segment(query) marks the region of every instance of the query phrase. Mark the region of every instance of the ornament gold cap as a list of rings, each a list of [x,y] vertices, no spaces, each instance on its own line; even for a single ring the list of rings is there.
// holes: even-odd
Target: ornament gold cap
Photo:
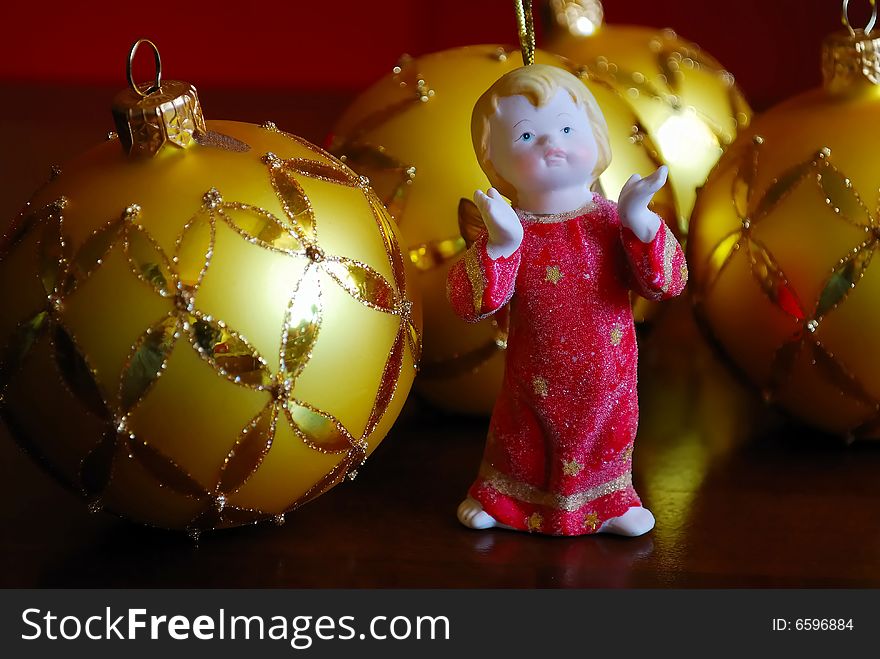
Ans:
[[[562,29],[572,36],[577,37],[583,37],[592,35],[602,26],[604,18],[604,10],[600,0],[550,0],[545,5],[545,25],[549,26],[550,30]]]
[[[866,84],[873,85],[880,85],[880,34],[876,35],[872,33],[877,17],[877,6],[875,0],[870,0],[872,11],[868,24],[862,29],[853,27],[849,22],[848,11],[849,0],[843,0],[842,22],[848,30],[834,33],[826,37],[822,49],[822,67],[824,88],[832,93],[841,93]]]
[[[129,87],[114,98],[112,111],[120,141],[125,151],[131,155],[155,156],[167,143],[183,148],[191,146],[199,135],[206,132],[205,122],[195,87],[184,81],[161,81],[161,60],[158,49],[152,41],[140,38],[132,46],[129,54],[126,71]],[[153,49],[156,71],[155,80],[151,83],[135,84],[132,73],[132,64],[138,48],[143,44],[149,45]]]

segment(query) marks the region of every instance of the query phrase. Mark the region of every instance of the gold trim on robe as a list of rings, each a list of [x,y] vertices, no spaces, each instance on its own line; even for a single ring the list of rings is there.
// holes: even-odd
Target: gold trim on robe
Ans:
[[[632,473],[628,472],[610,481],[578,493],[570,495],[553,494],[530,485],[513,479],[497,470],[484,461],[480,466],[479,476],[500,493],[526,503],[544,506],[570,512],[574,511],[593,501],[618,491],[626,489],[632,485]]]

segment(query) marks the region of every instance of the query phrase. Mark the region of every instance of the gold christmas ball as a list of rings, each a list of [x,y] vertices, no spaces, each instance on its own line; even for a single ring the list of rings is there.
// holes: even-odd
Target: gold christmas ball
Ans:
[[[730,73],[710,55],[669,29],[660,30],[638,26],[604,25],[602,3],[598,0],[549,0],[544,4],[548,37],[545,48],[586,66],[591,75],[613,87],[630,105],[638,117],[640,129],[649,136],[669,170],[669,179],[674,195],[679,236],[686,236],[697,191],[726,148],[749,123],[752,112]]]
[[[391,73],[374,84],[353,102],[338,122],[331,137],[331,151],[359,173],[366,175],[400,227],[404,248],[417,271],[417,283],[423,294],[425,315],[424,355],[416,385],[419,392],[436,405],[451,411],[479,414],[490,414],[502,379],[506,333],[505,320],[494,317],[471,326],[457,317],[446,299],[446,278],[449,267],[466,248],[459,229],[459,216],[477,189],[486,189],[489,184],[475,157],[470,132],[470,118],[476,99],[500,77],[523,63],[519,51],[494,45],[456,48],[416,58],[403,56]],[[613,154],[612,164],[599,181],[606,196],[615,199],[631,173],[650,174],[660,163],[649,141],[634,128],[637,122],[632,110],[612,89],[590,78],[577,67],[551,54],[537,51],[536,62],[561,66],[579,74],[596,98],[608,122]],[[655,210],[673,220],[671,194],[662,190],[655,198]]]
[[[823,47],[824,86],[790,99],[761,115],[724,155],[699,196],[692,221],[688,247],[692,291],[699,318],[726,354],[770,398],[799,418],[827,431],[858,437],[880,438],[880,345],[874,341],[880,329],[877,301],[880,297],[880,267],[871,260],[880,238],[880,159],[880,135],[874,128],[880,113],[880,40],[857,33],[830,36]]]
[[[19,442],[92,505],[145,524],[196,532],[282,516],[352,475],[383,438],[398,415],[413,381],[420,343],[420,307],[409,283],[396,227],[366,181],[324,151],[276,128],[228,121],[203,121],[194,88],[167,83],[142,99],[126,91],[114,110],[122,133],[73,160],[33,197],[0,246],[0,322],[2,415]]]

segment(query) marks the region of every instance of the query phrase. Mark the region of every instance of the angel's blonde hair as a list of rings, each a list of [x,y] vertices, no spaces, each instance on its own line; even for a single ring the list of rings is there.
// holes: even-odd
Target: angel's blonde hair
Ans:
[[[489,155],[490,119],[497,111],[499,98],[517,95],[525,96],[536,108],[550,101],[561,88],[569,93],[576,105],[586,111],[598,149],[597,163],[592,173],[594,180],[607,168],[611,160],[611,152],[606,121],[594,97],[581,80],[564,69],[548,65],[534,64],[515,69],[502,76],[479,98],[474,107],[471,122],[472,141],[479,163],[492,185],[512,201],[516,202],[516,191],[511,184],[501,177],[493,166]]]

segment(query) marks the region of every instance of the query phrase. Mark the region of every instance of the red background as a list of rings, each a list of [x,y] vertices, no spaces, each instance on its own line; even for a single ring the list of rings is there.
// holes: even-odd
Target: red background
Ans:
[[[401,53],[419,54],[472,43],[513,43],[516,33],[511,0],[425,1],[405,0],[261,1],[235,4],[187,2],[102,2],[80,3],[31,0],[4,7],[0,60],[0,83],[45,82],[125,86],[124,65],[129,46],[139,36],[155,40],[162,51],[165,78],[190,80],[202,91],[211,88],[241,88],[358,91],[389,70]],[[822,36],[840,27],[841,0],[743,0],[720,2],[701,0],[606,0],[605,7],[607,23],[636,23],[658,27],[671,27],[713,54],[735,75],[756,110],[820,83],[819,52]],[[854,23],[863,25],[868,14],[868,0],[854,0],[851,12]],[[139,78],[149,78],[152,63],[146,55],[138,60]]]

